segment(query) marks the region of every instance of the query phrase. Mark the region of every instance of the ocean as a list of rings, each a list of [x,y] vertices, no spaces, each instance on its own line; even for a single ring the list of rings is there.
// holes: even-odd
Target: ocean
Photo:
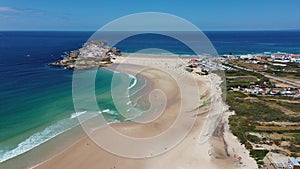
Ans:
[[[44,31],[29,31],[25,32],[19,31],[1,31],[0,36],[0,96],[1,100],[0,105],[0,164],[19,155],[23,154],[48,141],[74,128],[79,125],[77,118],[82,112],[75,112],[72,97],[72,71],[61,68],[48,66],[49,63],[59,60],[64,52],[74,50],[80,48],[89,38],[95,32],[64,32],[54,31],[50,32]],[[266,52],[281,52],[300,53],[300,31],[210,31],[205,33],[216,49],[219,54],[226,54],[230,53],[237,54],[259,53]],[[159,47],[169,51],[175,55],[193,55],[194,53],[185,45],[168,37],[152,34],[146,34],[132,37],[116,45],[122,52],[131,53],[147,48],[155,48]],[[98,105],[100,109],[109,122],[116,122],[125,120],[117,111],[113,103],[110,92],[111,86],[111,80],[114,73],[104,69],[98,71],[96,82],[96,93]],[[124,77],[128,78],[133,85],[143,86],[139,80],[126,74],[120,74],[120,84]],[[193,38],[191,37],[191,41],[198,40]]]

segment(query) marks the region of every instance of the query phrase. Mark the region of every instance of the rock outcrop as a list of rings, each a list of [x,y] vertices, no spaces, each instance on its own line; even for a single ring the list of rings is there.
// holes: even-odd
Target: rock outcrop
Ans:
[[[87,69],[93,69],[97,68],[104,67],[108,64],[114,63],[112,61],[113,58],[114,60],[117,56],[121,56],[121,51],[114,47],[109,47],[105,41],[97,40],[93,40],[95,41],[90,41],[84,44],[83,47],[77,50],[69,52],[66,52],[64,58],[61,60],[54,62],[49,65],[54,66],[59,66],[64,67],[68,69],[78,69],[82,70]]]

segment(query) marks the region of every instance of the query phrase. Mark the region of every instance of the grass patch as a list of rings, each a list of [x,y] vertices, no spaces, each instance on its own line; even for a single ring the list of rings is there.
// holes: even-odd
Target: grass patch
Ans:
[[[253,149],[251,150],[250,151],[250,156],[252,157],[257,161],[262,161],[265,156],[266,156],[269,151],[270,150],[257,150]]]
[[[227,100],[226,98],[227,103],[230,107],[231,110],[235,110],[237,116],[241,116],[245,117],[251,121],[249,122],[253,124],[254,121],[286,121],[290,120],[290,118],[284,114],[284,113],[277,109],[271,107],[263,103],[259,102],[252,102],[248,100],[246,100],[242,99],[246,96],[239,97],[238,95],[242,95],[240,93],[236,94],[236,92],[228,92],[227,95]]]
[[[202,94],[200,97],[200,100],[203,100],[206,96],[206,94]]]
[[[239,82],[254,82],[258,80],[255,76],[235,76],[233,77],[227,77],[229,81],[230,80],[231,80]]]
[[[203,108],[208,105],[209,102],[210,104],[211,99],[207,99],[209,100],[206,100],[203,102],[204,103],[200,105],[191,111],[195,111],[200,109]]]
[[[293,137],[300,140],[300,133],[293,133],[289,135]]]
[[[227,88],[231,88],[231,87],[235,88],[238,87],[247,88],[251,85],[250,84],[249,82],[238,82],[227,80]]]
[[[247,97],[247,95],[241,92],[236,91],[234,92],[230,92],[230,97],[234,97],[245,98]]]
[[[235,136],[237,136],[242,144],[246,144],[247,142],[247,138],[244,133],[248,131],[252,131],[253,127],[254,126],[249,125],[248,121],[247,123],[247,118],[239,116],[234,115],[229,117],[229,121],[230,129]]]
[[[237,76],[250,76],[254,77],[253,76],[260,80],[260,82],[269,82],[269,79],[267,78],[263,75],[259,73],[255,72],[248,71],[239,69],[240,70],[233,70],[227,71],[225,72],[226,76],[226,77]]]
[[[279,101],[275,101],[275,103],[281,106],[294,112],[300,113],[300,103],[291,103]]]
[[[261,140],[262,139],[254,135],[249,134],[246,136],[249,141],[255,143],[259,143]]]
[[[232,87],[236,87],[240,86],[241,87],[246,88],[250,87],[250,82],[253,82],[257,84],[261,84],[264,82],[270,83],[269,79],[267,78],[263,75],[259,73],[255,72],[248,71],[242,70],[231,70],[225,72],[226,76],[227,89],[229,89]]]
[[[300,145],[300,133],[291,133],[293,134],[289,134],[289,136],[291,136],[295,139],[292,140],[294,144]],[[297,152],[299,152],[298,149],[293,148],[295,149],[293,150],[297,150]]]

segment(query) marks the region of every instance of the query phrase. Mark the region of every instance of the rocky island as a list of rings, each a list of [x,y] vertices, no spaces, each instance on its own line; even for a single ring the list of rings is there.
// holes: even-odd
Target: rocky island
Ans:
[[[58,66],[63,67],[69,69],[80,69],[78,70],[93,69],[103,67],[104,67],[108,64],[114,63],[111,60],[116,58],[117,56],[121,56],[121,51],[114,47],[107,46],[107,42],[100,40],[94,40],[92,41],[87,42],[79,49],[74,51],[68,52],[66,52],[63,59],[57,61],[50,64],[52,66]]]

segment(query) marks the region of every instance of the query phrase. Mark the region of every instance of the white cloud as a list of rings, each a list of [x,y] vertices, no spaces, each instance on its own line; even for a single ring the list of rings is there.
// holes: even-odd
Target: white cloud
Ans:
[[[17,13],[22,11],[13,8],[4,6],[0,6],[0,12],[14,13]]]

